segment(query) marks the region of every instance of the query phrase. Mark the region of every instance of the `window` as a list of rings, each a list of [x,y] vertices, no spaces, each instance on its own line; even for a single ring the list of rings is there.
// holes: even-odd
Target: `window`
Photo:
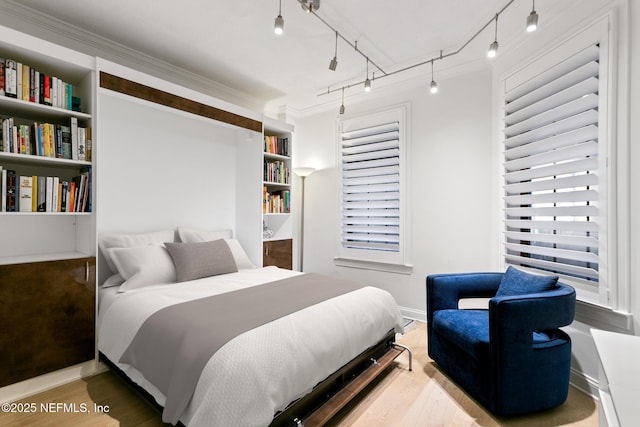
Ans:
[[[505,81],[504,104],[504,258],[506,264],[559,275],[563,281],[576,286],[580,299],[606,305],[608,301],[606,250],[607,205],[606,201],[607,159],[606,68],[602,62],[603,56],[599,42],[590,41],[576,48],[576,43],[567,43],[545,58],[531,64],[528,70],[520,71]],[[567,52],[559,58],[558,51]]]
[[[339,124],[339,130],[341,178],[340,190],[341,204],[340,219],[341,223],[340,258],[376,263],[403,265],[406,261],[404,234],[405,229],[404,214],[404,174],[405,138],[404,133],[405,107],[345,120]]]

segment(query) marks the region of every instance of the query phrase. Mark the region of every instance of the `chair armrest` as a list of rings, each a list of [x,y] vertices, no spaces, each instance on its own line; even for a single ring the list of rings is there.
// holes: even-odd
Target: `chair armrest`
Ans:
[[[502,279],[503,273],[464,273],[460,274],[437,274],[427,276],[426,282],[427,304],[427,321],[429,326],[432,321],[433,313],[438,310],[445,309],[457,309],[459,300],[463,298],[489,298],[495,295]]]
[[[490,298],[489,306],[490,343],[496,352],[500,353],[503,346],[507,345],[511,347],[509,351],[513,350],[512,346],[517,345],[531,346],[532,331],[554,329],[568,325],[574,321],[576,298],[575,290],[571,287],[558,282],[559,288],[550,291],[528,294]]]

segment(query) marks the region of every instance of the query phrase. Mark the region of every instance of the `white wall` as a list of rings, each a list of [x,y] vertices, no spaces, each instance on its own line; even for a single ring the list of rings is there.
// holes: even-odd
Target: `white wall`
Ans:
[[[98,177],[100,188],[98,194],[98,212],[101,231],[148,231],[156,227],[174,228],[178,226],[205,227],[216,220],[220,226],[232,229],[235,225],[234,210],[228,208],[235,205],[235,134],[232,129],[221,130],[213,121],[189,117],[149,103],[120,95],[100,94],[99,150]],[[229,202],[221,204],[221,199]],[[185,220],[185,212],[190,212]]]
[[[338,108],[296,121],[295,166],[315,166],[318,170],[307,178],[305,186],[305,229],[304,266],[305,270],[357,279],[390,291],[407,316],[424,319],[426,310],[425,281],[427,275],[432,273],[495,270],[497,257],[495,251],[497,243],[493,219],[496,202],[491,166],[492,162],[491,78],[489,66],[462,76],[439,80],[440,92],[435,96],[430,94],[426,85],[398,90],[380,88],[381,93],[373,92],[355,102],[346,97],[346,117],[409,102],[409,206],[410,245],[413,273],[408,275],[335,266],[333,259],[337,254],[339,234],[339,212],[336,124]]]

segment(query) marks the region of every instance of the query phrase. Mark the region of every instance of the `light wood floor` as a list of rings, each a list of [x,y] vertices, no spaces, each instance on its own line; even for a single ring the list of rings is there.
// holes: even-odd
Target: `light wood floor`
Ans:
[[[595,427],[599,424],[597,401],[571,387],[568,400],[560,407],[540,414],[508,419],[499,419],[489,414],[442,374],[426,354],[426,329],[424,323],[414,322],[398,341],[411,347],[414,353],[414,371],[408,372],[408,359],[405,353],[397,359],[397,365],[372,384],[358,399],[340,412],[329,425],[333,427],[355,427],[394,426],[403,427],[434,426],[513,426],[517,427],[568,426]],[[62,407],[59,413],[44,413],[39,410],[32,414],[9,414],[0,412],[0,426],[40,426],[142,427],[163,426],[159,412],[140,397],[112,373],[108,372],[71,383],[26,399],[21,402],[35,403],[39,407],[41,403],[75,403],[77,410],[83,411],[83,403],[90,413],[65,411]],[[108,407],[108,413],[95,413],[94,405]]]

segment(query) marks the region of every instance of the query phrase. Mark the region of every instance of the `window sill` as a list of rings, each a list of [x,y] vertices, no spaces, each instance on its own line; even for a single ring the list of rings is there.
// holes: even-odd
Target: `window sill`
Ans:
[[[614,310],[610,308],[578,300],[576,304],[575,320],[586,324],[596,328],[621,332],[629,332],[633,330],[633,314]]]
[[[387,272],[401,274],[413,274],[413,265],[395,264],[380,262],[346,258],[338,257],[334,257],[334,265],[342,267],[355,268]]]

